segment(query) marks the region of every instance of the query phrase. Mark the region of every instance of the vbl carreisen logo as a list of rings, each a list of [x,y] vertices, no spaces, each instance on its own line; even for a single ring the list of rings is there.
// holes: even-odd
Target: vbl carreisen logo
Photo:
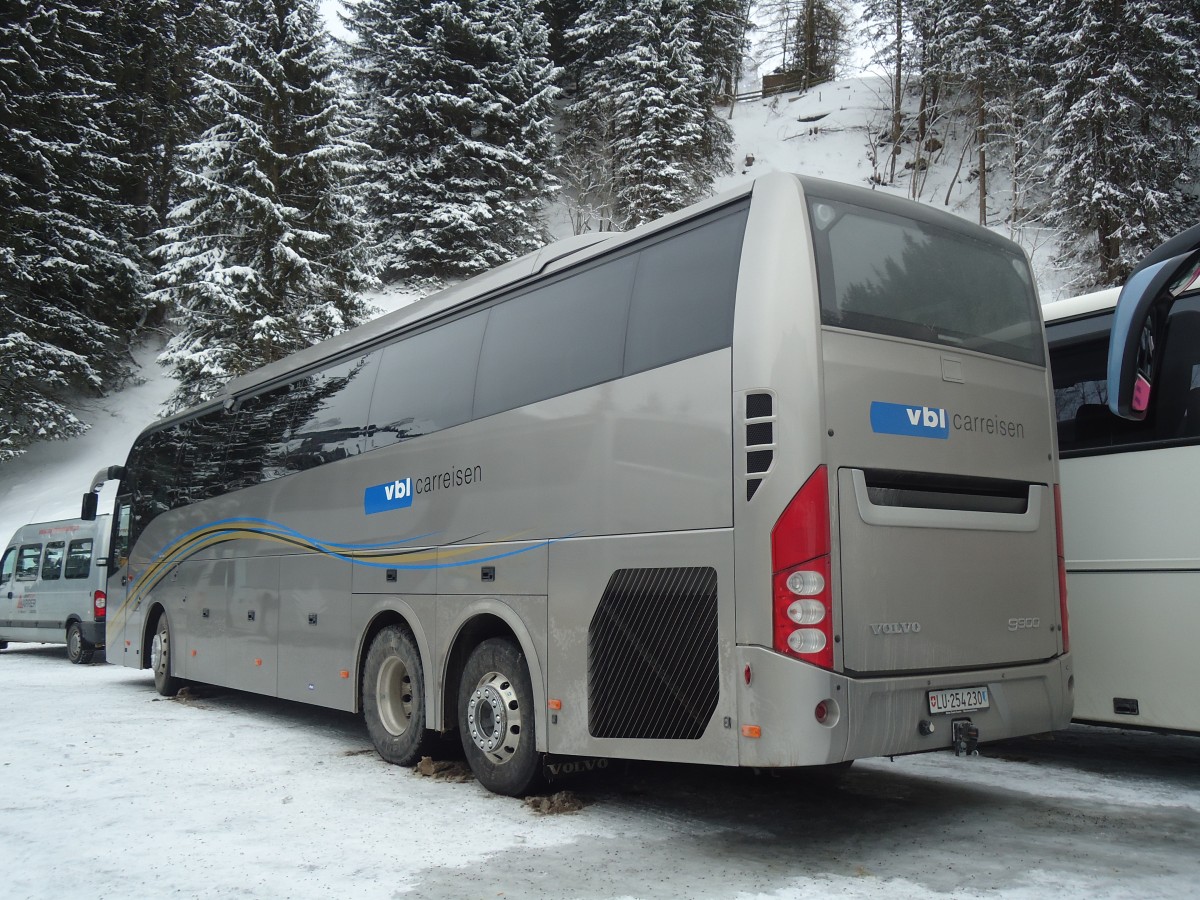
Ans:
[[[366,515],[398,509],[410,507],[413,501],[413,487],[411,478],[405,478],[378,485],[367,487],[364,492],[364,510]]]
[[[949,431],[946,409],[920,405],[910,405],[872,401],[870,409],[871,428],[874,432],[937,439],[948,439]]]

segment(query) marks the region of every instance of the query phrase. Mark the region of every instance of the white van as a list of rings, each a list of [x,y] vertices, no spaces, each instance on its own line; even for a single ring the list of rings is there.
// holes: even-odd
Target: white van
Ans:
[[[103,648],[105,640],[107,549],[111,516],[105,515],[90,521],[75,519],[29,524],[19,529],[10,541],[0,561],[0,650],[10,642],[67,643],[69,661],[78,664],[90,662],[96,649]]]

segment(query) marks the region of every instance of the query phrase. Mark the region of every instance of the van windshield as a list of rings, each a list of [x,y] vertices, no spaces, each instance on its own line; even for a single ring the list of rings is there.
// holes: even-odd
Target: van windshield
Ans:
[[[813,196],[808,203],[814,236],[823,324],[918,340],[1044,365],[1040,320],[1031,274],[1025,256],[997,241],[982,239],[929,223]]]

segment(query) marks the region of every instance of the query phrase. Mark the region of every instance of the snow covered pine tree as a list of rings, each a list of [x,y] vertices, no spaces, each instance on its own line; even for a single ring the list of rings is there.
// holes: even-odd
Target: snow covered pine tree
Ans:
[[[1136,4],[1083,0],[1074,4],[1048,5],[1040,32],[1051,85],[1046,94],[1051,182],[1051,223],[1063,231],[1063,261],[1086,271],[1078,286],[1084,288],[1119,284],[1152,248],[1195,221],[1196,201],[1192,190],[1200,174],[1196,153],[1200,142],[1200,18],[1195,0],[1140,0]]]
[[[368,120],[368,141],[382,159],[368,204],[379,232],[379,249],[387,277],[452,278],[475,274],[541,246],[547,240],[539,208],[557,186],[552,170],[556,160],[551,131],[557,72],[549,60],[549,30],[535,0],[494,0],[423,2],[416,0],[361,0],[351,6],[345,21],[358,37],[347,48]]]
[[[587,183],[576,185],[585,194],[579,199],[602,211],[599,227],[631,228],[692,203],[712,188],[714,154],[727,164],[729,140],[713,125],[707,77],[700,62],[691,3],[681,0],[634,0],[630,3],[602,0],[588,8],[567,35],[579,51],[578,96],[568,110],[572,127],[567,139],[568,150],[578,169],[587,171]]]
[[[170,406],[177,409],[206,399],[229,379],[357,324],[364,311],[359,291],[373,282],[349,186],[361,169],[361,149],[350,137],[347,102],[338,92],[326,34],[314,0],[235,0],[224,4],[230,41],[205,53],[198,102],[212,123],[199,139],[182,148],[180,199],[160,233],[156,254],[162,261],[156,294],[175,303],[178,331],[160,358],[180,382]]]
[[[140,260],[128,237],[132,229],[131,208],[118,197],[120,145],[112,137],[105,109],[113,94],[98,51],[98,15],[65,0],[50,5],[21,0],[3,0],[0,22],[0,178],[0,380],[0,462],[18,455],[33,441],[74,436],[86,428],[63,401],[70,389],[103,389],[109,376],[121,371],[129,324],[138,317],[142,292]]]

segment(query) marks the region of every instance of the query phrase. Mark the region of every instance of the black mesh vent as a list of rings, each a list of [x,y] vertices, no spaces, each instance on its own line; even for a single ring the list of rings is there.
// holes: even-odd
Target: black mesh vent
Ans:
[[[773,443],[773,422],[760,422],[746,425],[746,442],[747,446],[766,445]]]
[[[754,451],[747,454],[747,471],[750,473],[761,473],[765,472],[770,468],[773,458],[773,450],[765,450],[763,451]]]
[[[758,488],[762,482],[761,477],[747,480],[747,487],[746,500],[750,502]]]
[[[688,740],[699,740],[717,707],[719,687],[716,571],[712,567],[619,569],[611,577],[588,630],[589,731],[593,737]]]
[[[772,395],[765,393],[747,394],[746,407],[746,417],[750,419],[756,418],[767,417],[773,415]]]

